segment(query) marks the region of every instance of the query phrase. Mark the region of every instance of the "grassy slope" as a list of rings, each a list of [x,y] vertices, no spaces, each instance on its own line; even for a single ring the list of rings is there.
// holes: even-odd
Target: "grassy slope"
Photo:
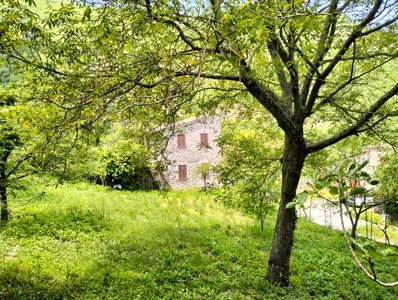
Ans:
[[[155,192],[121,192],[84,184],[68,185],[55,189],[48,186],[46,196],[23,206],[14,206],[14,218],[0,232],[0,299],[391,299],[398,298],[398,289],[386,289],[366,280],[356,267],[348,255],[340,233],[303,220],[299,221],[292,261],[292,287],[285,289],[274,287],[264,282],[268,252],[271,245],[274,218],[269,219],[265,231],[261,232],[259,224],[235,211],[221,206],[204,193],[195,191],[171,192],[166,198]],[[385,267],[390,274],[396,273],[392,263],[387,263]]]

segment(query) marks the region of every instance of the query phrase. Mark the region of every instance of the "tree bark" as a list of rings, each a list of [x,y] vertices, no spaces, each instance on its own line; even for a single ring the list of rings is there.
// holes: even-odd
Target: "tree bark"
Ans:
[[[353,224],[352,225],[351,234],[351,238],[355,240],[356,238],[356,232],[359,220],[359,215],[356,215],[355,218],[355,220]]]
[[[7,192],[7,183],[8,177],[6,173],[6,164],[9,156],[11,152],[11,150],[6,150],[8,151],[5,151],[0,159],[0,205],[1,207],[0,211],[0,215],[1,221],[8,221],[8,213]]]
[[[1,217],[1,221],[8,221],[8,210],[7,195],[7,191],[5,186],[0,186],[0,195],[1,213],[0,211]]]
[[[268,281],[284,286],[288,286],[289,282],[290,268],[289,270],[291,252],[293,244],[294,233],[297,217],[295,208],[290,209],[286,209],[286,205],[294,199],[296,195],[296,191],[304,164],[306,152],[304,139],[295,137],[293,133],[290,138],[286,138],[286,142],[282,162],[282,190],[273,243],[268,263],[268,267],[266,277]]]

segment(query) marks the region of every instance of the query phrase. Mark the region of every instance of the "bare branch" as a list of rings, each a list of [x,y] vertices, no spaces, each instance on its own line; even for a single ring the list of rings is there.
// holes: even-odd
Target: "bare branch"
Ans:
[[[312,83],[315,75],[318,75],[317,78],[321,78],[322,76],[319,72],[319,67],[321,62],[325,56],[329,51],[335,36],[336,25],[338,20],[337,15],[337,7],[338,1],[334,0],[330,2],[327,16],[318,45],[314,60],[310,63],[302,88],[301,99],[302,105],[306,105],[306,112],[311,111],[312,108],[317,97],[310,97],[308,100],[308,96],[310,92],[311,83]],[[322,84],[321,80],[318,84]]]
[[[371,10],[368,14],[358,25],[354,27],[352,32],[334,56],[326,68],[321,72],[321,76],[318,76],[315,82],[309,95],[308,103],[306,107],[306,113],[308,116],[312,109],[315,102],[318,97],[321,87],[325,84],[325,80],[334,69],[341,60],[343,56],[347,53],[354,41],[363,36],[362,30],[371,22],[379,10],[384,0],[376,0]]]
[[[30,155],[27,155],[23,158],[18,160],[14,165],[13,168],[10,169],[8,173],[7,173],[5,178],[7,179],[10,178],[11,175],[15,174],[15,173],[21,164],[26,161],[33,157],[33,154],[28,154]]]
[[[358,120],[346,129],[339,133],[329,138],[322,141],[316,143],[312,143],[307,145],[307,149],[308,153],[312,153],[319,150],[323,149],[326,147],[336,143],[344,139],[349,136],[357,134],[360,130],[360,128],[366,124],[378,111],[387,101],[398,94],[398,83],[382,96],[371,106],[366,111]]]

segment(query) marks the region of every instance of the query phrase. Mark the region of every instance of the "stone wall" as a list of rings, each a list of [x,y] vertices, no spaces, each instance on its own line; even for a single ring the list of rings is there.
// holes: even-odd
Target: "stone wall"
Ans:
[[[368,161],[368,163],[364,169],[364,171],[368,173],[370,176],[374,176],[378,165],[383,154],[384,153],[377,148],[378,147],[372,146],[367,146],[359,157],[359,162],[360,162]]]
[[[197,173],[198,168],[200,164],[209,162],[212,167],[218,164],[220,160],[219,149],[216,142],[221,133],[221,117],[216,116],[210,117],[192,118],[176,124],[176,131],[169,141],[165,155],[167,166],[165,174],[165,179],[170,186],[175,189],[180,189],[190,187],[204,187],[204,182],[202,175]],[[179,165],[186,165],[187,171],[187,178],[183,180],[179,179]],[[186,147],[178,147],[177,134],[185,134]],[[207,183],[213,185],[217,183],[214,173],[210,171],[207,179]],[[201,133],[208,133],[208,146],[201,145]]]

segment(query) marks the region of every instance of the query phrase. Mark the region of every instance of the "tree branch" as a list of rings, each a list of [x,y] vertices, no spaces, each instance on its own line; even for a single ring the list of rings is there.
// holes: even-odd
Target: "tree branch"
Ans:
[[[263,85],[257,80],[247,64],[242,58],[239,63],[240,63],[241,82],[244,84],[247,89],[260,103],[264,107],[274,116],[277,121],[278,125],[285,131],[289,131],[294,127],[291,123],[291,118],[287,115],[287,111],[282,108],[279,103],[283,103],[283,100],[269,88]]]
[[[322,76],[319,72],[319,68],[322,60],[329,51],[334,38],[336,28],[337,20],[337,7],[338,1],[336,0],[331,1],[328,9],[327,18],[325,23],[318,43],[318,47],[313,61],[309,65],[308,71],[305,77],[302,88],[301,99],[302,105],[306,106],[306,115],[308,115],[308,112],[312,110],[316,97],[310,97],[308,100],[308,96],[310,92],[310,87],[316,74],[318,79]],[[320,84],[321,82],[317,83]]]
[[[343,111],[347,111],[341,106],[337,105],[334,101],[335,96],[345,88],[359,79],[371,73],[386,64],[392,60],[392,58],[385,61],[370,68],[369,70],[365,71],[358,75],[354,76],[353,64],[352,63],[351,69],[350,78],[339,86],[325,98],[320,102],[316,105],[316,107],[309,113],[312,114],[317,111],[321,108],[328,103],[331,103]]]
[[[358,25],[354,27],[352,32],[334,56],[328,65],[323,71],[320,76],[317,77],[311,91],[309,95],[308,102],[306,108],[306,115],[309,115],[317,98],[318,98],[319,92],[322,86],[326,83],[326,79],[329,75],[335,68],[342,58],[348,51],[355,40],[363,36],[362,30],[371,22],[379,10],[384,0],[376,0],[371,10],[368,14]]]
[[[361,118],[359,118],[356,122],[346,129],[339,133],[329,138],[319,142],[307,144],[307,149],[308,153],[312,153],[319,150],[323,149],[344,139],[349,136],[354,135],[360,132],[360,127],[364,126],[377,112],[387,101],[398,94],[398,83],[382,96],[363,114]]]

